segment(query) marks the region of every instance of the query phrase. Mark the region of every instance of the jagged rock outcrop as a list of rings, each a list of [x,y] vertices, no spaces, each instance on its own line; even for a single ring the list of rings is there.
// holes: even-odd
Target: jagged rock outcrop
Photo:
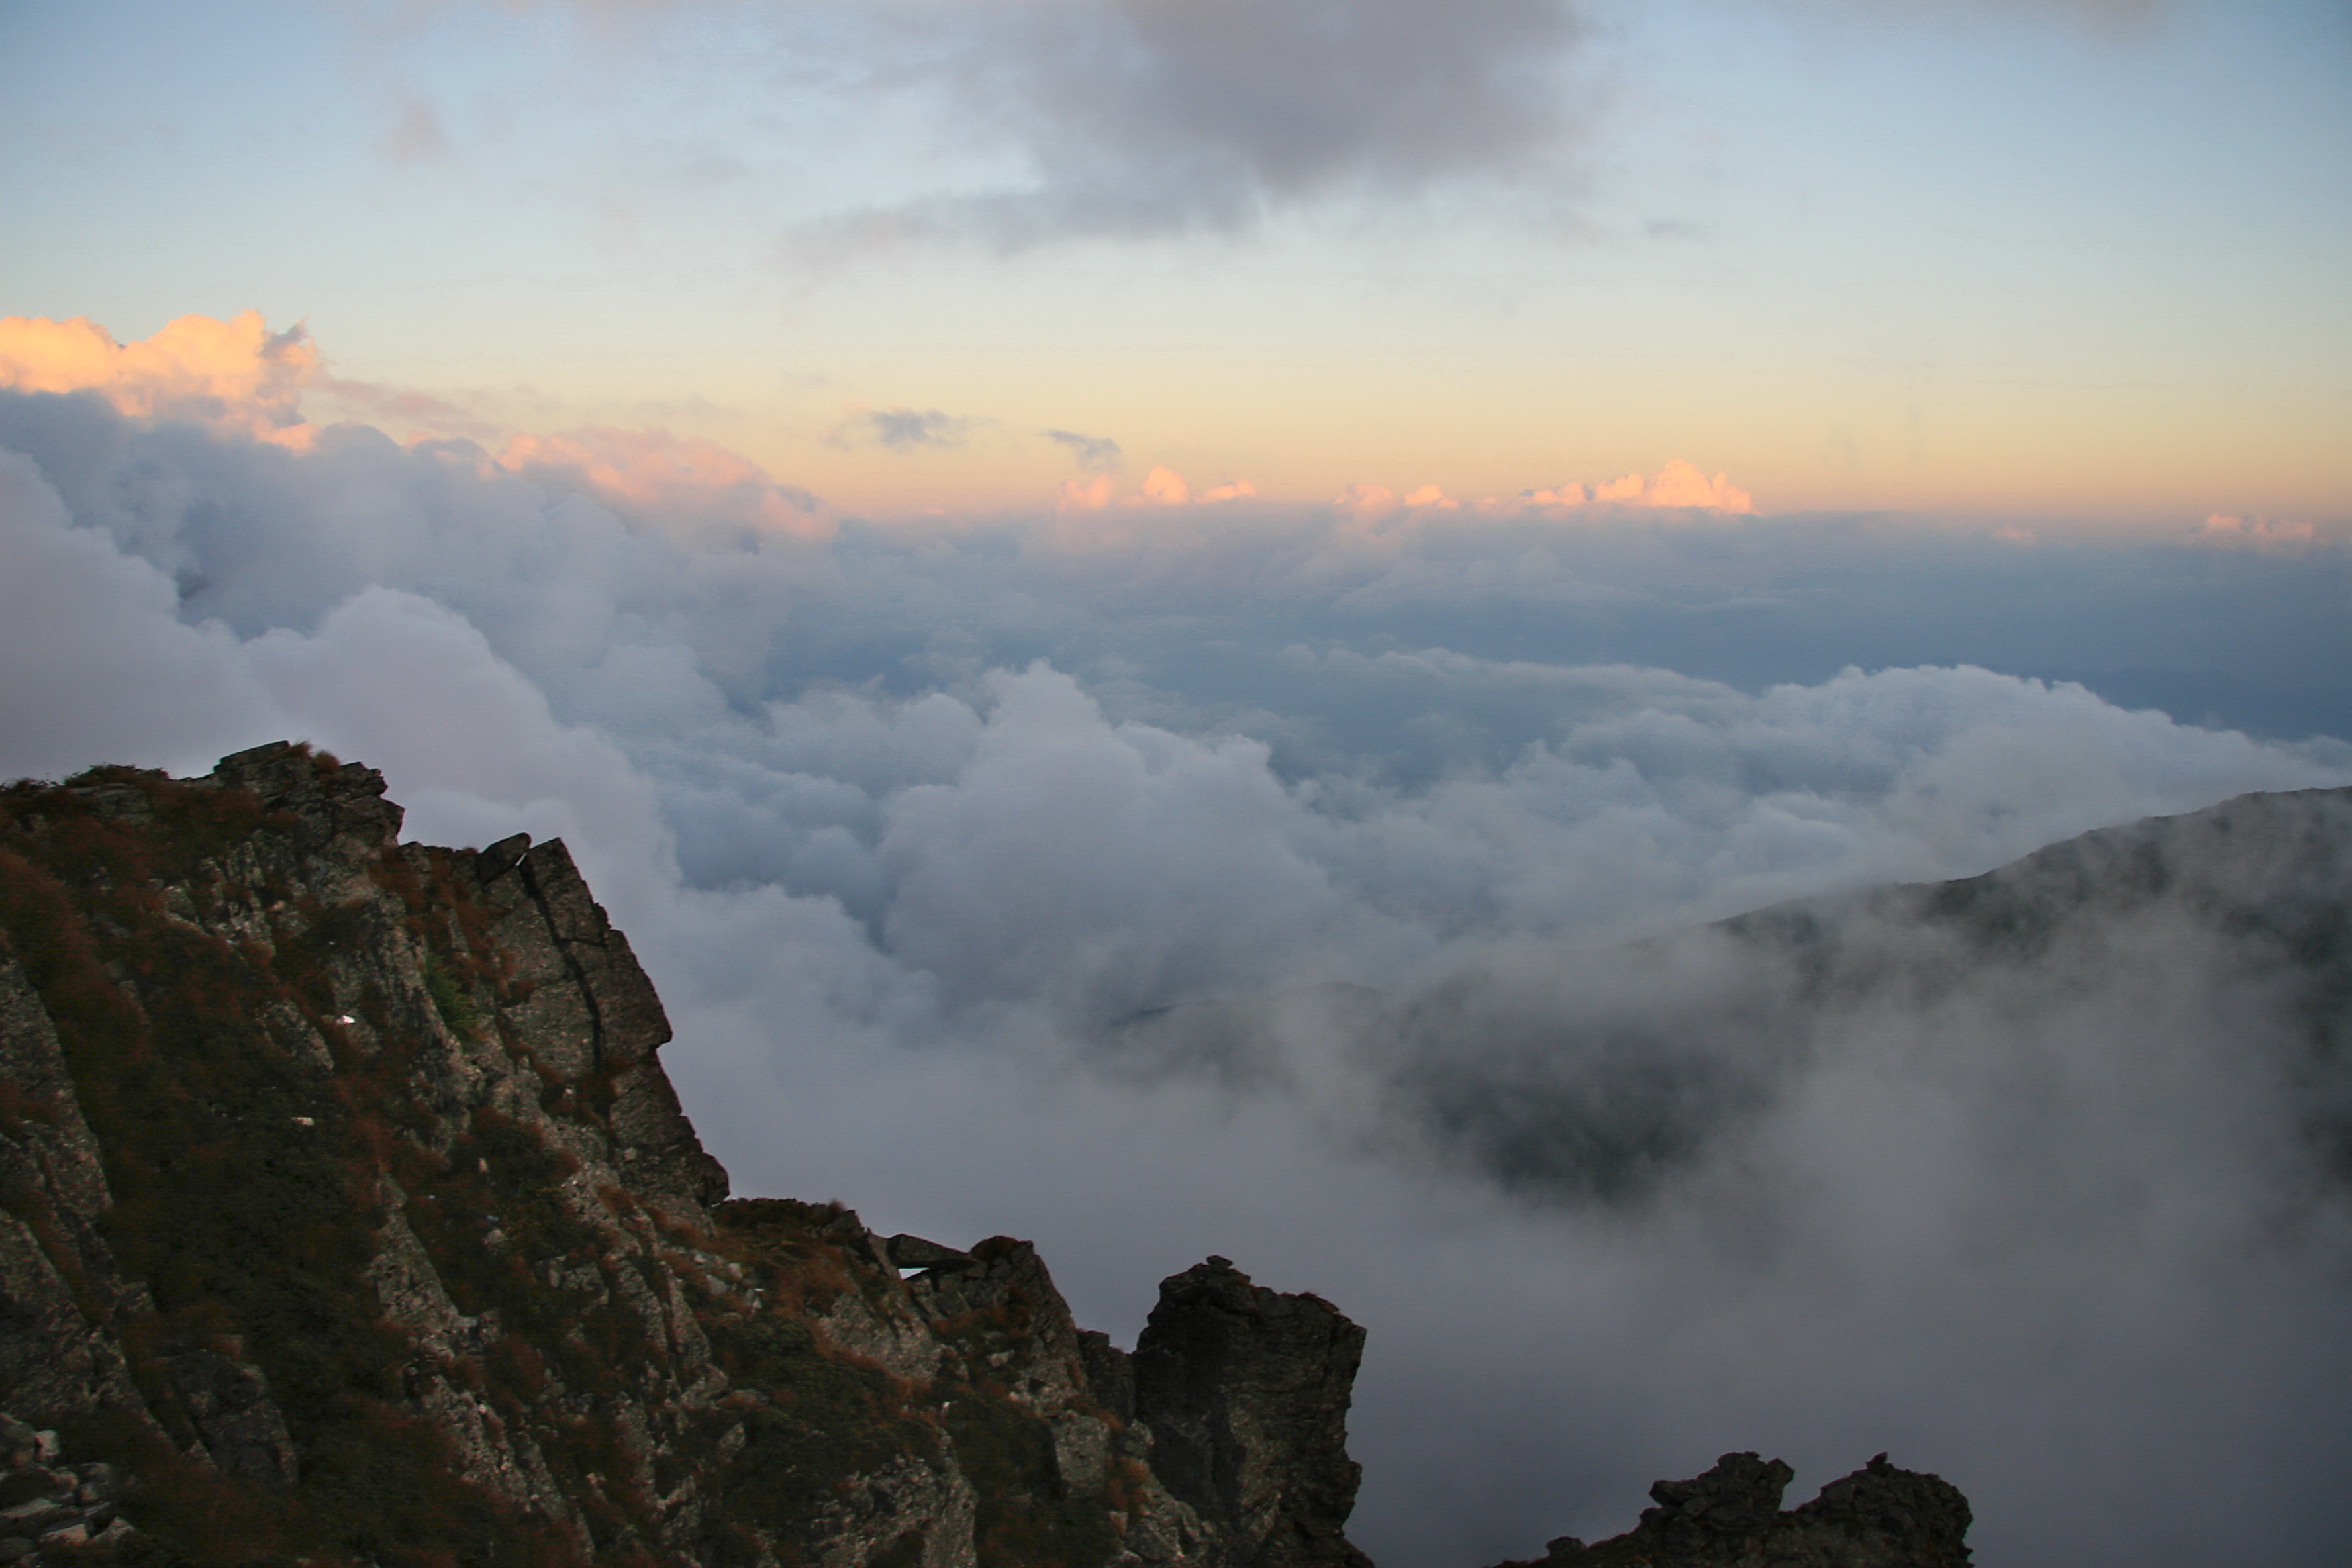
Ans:
[[[659,1066],[670,1028],[650,984],[560,844],[514,837],[477,852],[403,844],[379,774],[292,745],[233,755],[201,780],[121,768],[0,789],[0,1562],[497,1568],[1370,1568],[1344,1534],[1360,1473],[1346,1453],[1346,1414],[1365,1335],[1327,1301],[1264,1289],[1220,1257],[1170,1278],[1132,1354],[1077,1325],[1033,1247],[1003,1236],[965,1247],[873,1233],[842,1205],[731,1198]],[[1788,1469],[1744,1455],[1691,1483],[1663,1483],[1636,1532],[1591,1549],[1558,1542],[1546,1563],[1938,1568],[1966,1562],[1967,1506],[1948,1486],[1874,1463],[1791,1513],[1777,1507]]]
[[[1784,1462],[1747,1452],[1724,1455],[1714,1468],[1692,1480],[1655,1482],[1650,1491],[1654,1501],[1633,1531],[1589,1546],[1570,1537],[1552,1541],[1542,1559],[1501,1564],[1498,1568],[1965,1568],[1971,1559],[1965,1540],[1971,1520],[1968,1503],[1958,1489],[1936,1476],[1895,1468],[1881,1453],[1862,1469],[1831,1483],[1812,1501],[1783,1512],[1781,1497],[1794,1472]]]
[[[840,1205],[730,1199],[658,1063],[670,1029],[652,987],[560,844],[513,838],[476,852],[403,844],[379,774],[292,745],[234,755],[202,780],[121,768],[0,789],[0,1409],[12,1504],[0,1505],[0,1560],[64,1550],[76,1528],[127,1563],[835,1568],[1217,1568],[1361,1562],[1341,1534],[1356,1486],[1343,1422],[1362,1333],[1323,1301],[1261,1289],[1219,1259],[1171,1279],[1134,1358],[1076,1325],[1034,1247],[1003,1237],[965,1247],[872,1233]],[[13,1434],[51,1432],[21,1458]]]
[[[1154,1468],[1171,1491],[1220,1535],[1234,1568],[1370,1568],[1340,1531],[1354,1503],[1360,1470],[1345,1452],[1346,1417],[1365,1332],[1319,1297],[1281,1294],[1255,1285],[1225,1258],[1213,1257],[1166,1281],[1132,1357],[1134,1410],[1155,1435]]]
[[[5,1413],[0,1413],[0,1565],[16,1564],[22,1568],[48,1568],[51,1563],[91,1562],[91,1550],[133,1546],[138,1533],[121,1516],[121,1508],[135,1486],[118,1468],[103,1462],[70,1464],[55,1430],[38,1430]]]

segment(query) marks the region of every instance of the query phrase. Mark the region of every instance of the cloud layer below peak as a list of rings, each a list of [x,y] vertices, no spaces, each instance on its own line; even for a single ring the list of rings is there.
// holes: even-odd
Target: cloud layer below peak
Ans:
[[[1596,951],[1791,897],[1979,872],[2069,833],[2244,792],[2352,781],[2338,668],[2347,557],[2329,541],[2221,551],[2185,539],[2014,545],[1980,531],[1739,513],[1727,481],[1674,466],[1624,494],[1483,509],[1411,493],[1372,516],[1144,481],[1150,507],[827,523],[726,453],[631,433],[400,444],[362,425],[255,427],[235,397],[271,340],[247,330],[194,402],[150,401],[131,372],[0,395],[0,772],[54,774],[102,760],[200,769],[237,746],[297,735],[383,768],[418,837],[457,843],[562,834],[656,976],[680,1033],[666,1059],[742,1191],[850,1196],[885,1229],[1035,1237],[1087,1322],[1131,1333],[1157,1278],[1215,1249],[1283,1288],[1318,1289],[1373,1328],[1356,1438],[1369,1467],[1361,1534],[1381,1560],[1440,1568],[1624,1527],[1609,1510],[1730,1447],[1770,1447],[1820,1480],[1883,1447],[1970,1491],[1985,1563],[2319,1562],[2346,1522],[2331,1466],[2347,1438],[2340,1401],[2344,1193],[2301,1140],[2311,1097],[2256,984],[2233,1033],[2198,950],[2153,925],[2114,931],[2167,988],[1968,989],[1928,1018],[1873,1015],[1780,1057],[1672,1011],[1726,980],[1702,953],[1656,974]],[[1467,987],[1464,1030],[1403,1028],[1386,1009]],[[2206,695],[2294,715],[2263,732],[2195,722]],[[2123,703],[2102,688],[2137,668],[2181,698]],[[1593,1024],[1527,1050],[1520,1014]]]

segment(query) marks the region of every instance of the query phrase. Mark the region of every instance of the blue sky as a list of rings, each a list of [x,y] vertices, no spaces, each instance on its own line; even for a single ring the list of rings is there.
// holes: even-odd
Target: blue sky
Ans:
[[[1270,73],[1314,73],[1311,32],[1269,37],[1213,5],[1154,34],[1150,5],[909,4],[11,7],[6,16],[4,200],[24,237],[0,258],[0,291],[16,314],[92,317],[127,342],[188,310],[308,322],[341,374],[448,395],[499,430],[648,423],[722,441],[789,479],[858,510],[1034,502],[1067,469],[1045,427],[1116,438],[1131,463],[1315,500],[1353,481],[1499,494],[1693,459],[1780,508],[1969,509],[2168,524],[2215,511],[2339,519],[2352,489],[2344,444],[2352,328],[2339,279],[2352,258],[2347,20],[2336,5],[1903,5],[1703,0],[1645,7],[1492,3],[1449,12],[1455,76],[1419,81],[1413,18],[1355,38],[1307,132],[1258,99],[1225,140],[1149,98],[1265,81],[1219,65],[1258,45]],[[966,420],[956,445],[877,452],[839,441],[845,418],[898,407]],[[1123,48],[1135,58],[1100,91],[1074,89]]]

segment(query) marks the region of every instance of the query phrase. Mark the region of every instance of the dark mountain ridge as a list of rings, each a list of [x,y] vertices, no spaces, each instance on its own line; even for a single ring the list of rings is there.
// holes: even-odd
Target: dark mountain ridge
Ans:
[[[1076,1325],[1036,1251],[1006,1237],[964,1247],[873,1233],[840,1205],[731,1198],[661,1070],[662,1004],[559,844],[513,839],[478,852],[403,844],[379,774],[283,744],[230,757],[204,780],[117,768],[0,791],[0,1560],[167,1563],[1036,1565],[1297,1568],[1364,1564],[1344,1532],[1358,1485],[1345,1424],[1364,1333],[1323,1300],[1267,1290],[1217,1257],[1168,1279],[1132,1353]],[[1401,1106],[1436,1123],[1464,1104],[1455,1145],[1503,1177],[1607,1196],[1634,1188],[1770,1087],[1777,1055],[1809,1049],[1803,1020],[1828,1013],[1942,1007],[1964,977],[2013,968],[2029,1009],[2157,929],[2254,973],[2306,1086],[2314,1145],[2343,1159],[2351,977],[2352,790],[2263,796],[2083,837],[1977,879],[1784,905],[1611,956],[1609,970],[1564,963],[1538,987],[1469,974],[1426,995],[1376,1007]],[[1610,1542],[1554,1542],[1546,1564],[1964,1563],[1968,1505],[1949,1485],[1876,1461],[1784,1511],[1785,1465],[1732,1454],[1699,1479],[1658,1484],[1641,1527]],[[1675,1014],[1741,1034],[1736,1061],[1607,1014],[1664,965],[1685,979]],[[1543,1007],[1567,987],[1591,994],[1569,1033]],[[1690,1060],[1716,1076],[1703,1096],[1672,1075]]]
[[[1379,1054],[1391,1117],[1444,1160],[1545,1202],[1637,1204],[1759,1120],[1809,1066],[1874,1037],[1937,1041],[1957,1056],[1988,1035],[2063,1042],[2064,1019],[2155,1037],[2169,1031],[2226,1040],[2245,1071],[2277,1077],[2321,1179],[2352,1183],[2352,788],[2247,795],[2200,811],[2085,833],[1974,878],[1796,900],[1598,953],[1506,955],[1376,1007],[1350,999],[1351,1030]]]

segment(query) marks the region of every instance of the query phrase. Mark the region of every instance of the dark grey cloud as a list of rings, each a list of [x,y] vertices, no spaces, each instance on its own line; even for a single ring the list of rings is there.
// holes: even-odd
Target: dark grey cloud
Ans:
[[[783,239],[787,258],[826,262],[906,242],[974,241],[1011,251],[1072,239],[1244,232],[1276,213],[1360,197],[1388,203],[1482,182],[1511,190],[1521,212],[1555,212],[1612,93],[1612,17],[1587,0],[809,0],[779,12],[771,39],[778,80],[839,92],[859,122],[884,122],[957,165],[929,185],[796,225]],[[2022,17],[2032,24],[2126,34],[2161,13],[2160,0],[1729,0],[1727,16],[1759,9],[1794,15],[1835,34],[1916,29],[1938,17]],[[604,21],[635,12],[692,11],[709,0],[570,0]],[[1690,237],[1671,217],[1654,237]]]
[[[947,97],[956,134],[1014,153],[1027,175],[837,216],[796,236],[794,252],[817,255],[929,238],[975,238],[1011,250],[1071,238],[1246,230],[1277,211],[1349,196],[1394,200],[1461,181],[1550,182],[1566,173],[1606,93],[1583,48],[1597,30],[1580,0],[1014,0],[982,7],[913,3],[896,7],[898,47],[877,45],[892,29],[857,33],[888,58],[862,79],[900,89],[918,83]],[[1836,30],[1916,26],[1940,11],[2061,19],[2103,32],[2128,33],[2158,15],[2158,0],[1916,0],[1895,8],[1835,0],[1777,0]],[[1654,237],[1689,237],[1696,226],[1671,219],[1650,227]]]
[[[1569,0],[1014,0],[984,7],[907,7],[903,18],[922,35],[899,79],[928,79],[951,98],[961,125],[1018,148],[1031,179],[1002,189],[930,198],[845,220],[829,231],[833,241],[930,234],[971,235],[1013,248],[1070,237],[1246,228],[1273,209],[1337,195],[1412,194],[1445,180],[1521,171],[1549,156],[1566,127],[1572,93],[1560,70],[1581,33]]]
[[[1079,467],[1090,470],[1115,468],[1122,459],[1122,449],[1115,439],[1055,428],[1043,431],[1045,438],[1069,449]]]
[[[937,410],[917,410],[904,407],[860,412],[841,421],[829,438],[840,446],[873,445],[895,451],[958,447],[965,444],[982,421]]]
[[[91,398],[0,395],[0,773],[116,759],[188,769],[270,735],[297,734],[383,767],[416,835],[449,843],[563,834],[665,992],[680,1091],[745,1192],[847,1196],[887,1230],[1035,1237],[1087,1322],[1131,1334],[1159,1278],[1212,1250],[1340,1302],[1373,1331],[1354,1435],[1368,1467],[1361,1534],[1384,1563],[1444,1568],[1625,1527],[1646,1482],[1757,1446],[1822,1480],[1883,1447],[1969,1490],[1984,1563],[2318,1563],[2339,1531],[2346,1205],[2309,1155],[2322,1091],[2291,984],[2174,908],[2105,917],[2053,958],[1894,1002],[1807,1007],[1804,964],[1715,933],[1621,945],[1790,900],[1977,873],[2079,831],[2238,794],[2352,779],[2352,745],[2202,729],[2037,673],[2171,659],[2268,681],[2336,668],[2347,558],[2325,542],[2292,558],[2113,540],[2064,549],[1832,519],[1569,521],[1472,511],[1366,528],[1325,508],[1276,506],[1091,534],[1069,516],[844,523],[832,539],[748,525],[732,491],[617,507],[554,466],[506,471],[461,441],[406,447],[353,426],[297,452],[217,427],[129,420]],[[1857,928],[1924,973],[1947,956],[1865,909]]]

